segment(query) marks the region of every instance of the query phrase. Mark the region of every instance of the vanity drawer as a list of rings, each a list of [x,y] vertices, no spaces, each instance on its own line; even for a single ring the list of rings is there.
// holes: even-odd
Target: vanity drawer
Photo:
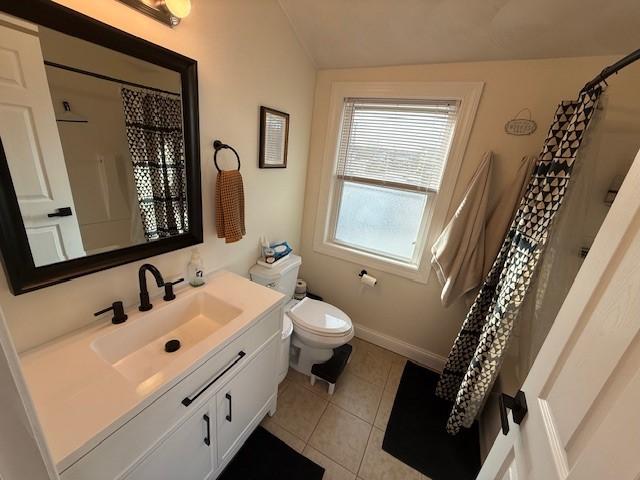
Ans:
[[[64,471],[61,476],[63,480],[111,480],[125,478],[135,465],[145,458],[165,436],[174,427],[211,399],[213,395],[262,350],[274,335],[280,335],[281,327],[282,311],[279,307],[262,318],[248,330],[210,358],[202,365],[112,434],[77,462]]]

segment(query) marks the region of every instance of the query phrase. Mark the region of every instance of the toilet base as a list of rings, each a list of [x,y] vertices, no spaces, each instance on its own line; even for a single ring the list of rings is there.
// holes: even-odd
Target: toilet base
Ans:
[[[343,338],[339,344],[335,345],[329,345],[324,348],[320,348],[304,343],[296,333],[295,328],[291,339],[290,358],[290,367],[299,372],[307,376],[311,376],[311,369],[314,364],[320,364],[329,360],[334,354],[333,349],[341,346],[347,343],[353,337],[353,333],[348,336]]]
[[[329,348],[321,348],[311,347],[301,342],[294,333],[291,344],[290,366],[295,370],[307,376],[311,376],[311,369],[314,364],[319,363],[324,363],[332,357],[333,353],[333,349]]]

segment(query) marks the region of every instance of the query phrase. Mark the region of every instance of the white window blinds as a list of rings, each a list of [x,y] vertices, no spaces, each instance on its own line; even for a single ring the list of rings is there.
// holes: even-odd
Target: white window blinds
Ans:
[[[438,192],[455,125],[459,104],[453,101],[397,100],[347,98],[345,102],[343,119],[339,145],[337,175],[343,180],[417,191]]]
[[[264,148],[264,163],[267,165],[282,165],[284,161],[284,157],[286,148],[286,135],[287,119],[281,115],[276,115],[270,112],[266,112],[265,117]]]

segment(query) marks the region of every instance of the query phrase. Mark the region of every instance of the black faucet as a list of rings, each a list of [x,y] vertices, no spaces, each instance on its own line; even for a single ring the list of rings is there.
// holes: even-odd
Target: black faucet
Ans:
[[[123,323],[127,320],[128,316],[125,314],[124,310],[123,301],[117,301],[112,303],[112,306],[99,311],[93,315],[98,316],[112,310],[114,314],[112,318],[112,324],[119,324]]]
[[[138,308],[141,311],[147,311],[152,309],[153,305],[150,303],[146,280],[146,272],[150,271],[153,275],[156,281],[158,287],[163,287],[165,283],[159,270],[154,266],[150,264],[144,264],[140,267],[139,272],[140,304]]]

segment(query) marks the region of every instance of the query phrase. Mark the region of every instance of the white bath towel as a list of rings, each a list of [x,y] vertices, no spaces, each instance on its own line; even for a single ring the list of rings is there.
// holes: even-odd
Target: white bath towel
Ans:
[[[442,286],[441,302],[446,307],[466,293],[479,285],[483,277],[485,241],[485,231],[493,156],[493,152],[486,152],[474,175],[462,201],[452,218],[432,247],[432,265]]]
[[[488,211],[488,196],[490,187],[493,156],[492,152],[486,152],[476,172],[459,207],[447,226],[432,247],[432,264],[442,285],[441,302],[446,307],[463,296],[472,301],[479,287],[491,268],[506,235],[535,165],[537,158],[532,156],[523,157],[516,175],[501,194],[492,211]]]
[[[486,277],[493,264],[514,217],[529,181],[537,160],[536,156],[526,156],[521,159],[521,164],[515,176],[502,193],[487,221],[485,231],[486,231],[483,276],[482,280]]]

